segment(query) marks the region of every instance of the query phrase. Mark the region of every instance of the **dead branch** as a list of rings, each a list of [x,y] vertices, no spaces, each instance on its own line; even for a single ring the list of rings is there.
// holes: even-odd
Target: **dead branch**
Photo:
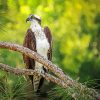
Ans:
[[[41,73],[37,70],[25,69],[11,68],[13,67],[0,63],[0,69],[4,71],[12,73],[16,75],[36,75],[36,74],[40,75],[46,79],[47,81],[51,81],[51,82],[55,83],[64,88],[67,88],[69,86],[66,84],[61,80],[60,79],[53,76],[49,74],[45,73]]]
[[[6,42],[0,42],[0,48],[4,48],[9,49],[15,51],[17,51],[30,57],[31,58],[35,59],[37,61],[42,64],[46,67],[51,71],[62,80],[68,85],[73,85],[74,81],[67,75],[65,75],[63,71],[56,65],[54,64],[50,61],[46,59],[42,56],[35,52],[25,47],[21,46],[17,44],[14,44]]]

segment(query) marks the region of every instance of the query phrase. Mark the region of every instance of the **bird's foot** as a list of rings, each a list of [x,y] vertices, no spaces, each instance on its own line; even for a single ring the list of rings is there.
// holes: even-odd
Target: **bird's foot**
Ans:
[[[44,74],[44,70],[42,69],[36,69],[36,71],[42,74]]]

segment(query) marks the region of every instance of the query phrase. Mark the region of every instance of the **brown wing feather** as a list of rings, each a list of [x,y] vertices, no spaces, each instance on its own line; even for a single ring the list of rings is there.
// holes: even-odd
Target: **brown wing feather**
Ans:
[[[24,40],[23,46],[28,48],[34,51],[36,51],[36,40],[34,34],[31,30],[32,29],[28,29],[27,32],[27,33]],[[35,63],[34,59],[32,59],[25,55],[23,55],[23,59],[25,64],[26,64],[26,68],[30,69],[34,69]]]
[[[47,53],[48,57],[48,61],[49,59],[51,62],[52,58],[52,37],[50,29],[46,26],[45,28],[44,26],[44,32],[47,38],[50,45],[50,47],[48,51],[48,55]]]
[[[23,46],[28,48],[34,51],[36,51],[36,40],[34,34],[31,30],[32,29],[28,29],[24,40]],[[23,55],[23,59],[25,64],[26,64],[26,68],[29,69],[34,69],[35,65],[35,63],[34,59],[32,59],[25,55]],[[32,81],[33,83],[33,76],[29,76]]]

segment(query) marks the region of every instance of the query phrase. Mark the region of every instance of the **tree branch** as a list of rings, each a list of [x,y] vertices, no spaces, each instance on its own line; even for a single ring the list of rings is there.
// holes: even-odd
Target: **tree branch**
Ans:
[[[69,86],[66,84],[61,80],[60,79],[53,76],[49,74],[45,73],[41,73],[37,70],[25,69],[23,69],[13,68],[7,65],[0,63],[0,69],[4,71],[12,73],[16,75],[36,75],[36,74],[40,75],[46,79],[48,81],[50,81],[57,84],[58,85],[64,88],[67,88]]]
[[[56,77],[46,73],[41,73],[41,74],[37,71],[36,70],[32,71],[34,70],[24,69],[17,69],[11,68],[7,65],[5,65],[1,63],[0,66],[1,69],[8,72],[8,71],[14,73],[14,74],[23,75],[32,75],[37,74],[42,75],[45,79],[53,82],[59,85],[64,88],[67,88],[68,86],[72,86],[76,88],[82,90],[80,89],[85,89],[86,87],[80,83],[79,83],[75,81],[71,79],[73,78],[71,78],[67,75],[65,75],[63,71],[57,66],[50,61],[44,58],[40,55],[33,51],[25,47],[15,44],[4,42],[0,42],[0,48],[4,48],[9,49],[15,51],[17,51],[21,53],[26,55],[31,58],[34,59],[45,66],[46,67],[57,76],[59,77],[57,79]],[[96,91],[92,91],[91,95],[95,98],[98,98],[95,100],[100,100],[100,96]]]
[[[57,65],[54,64],[50,61],[46,59],[42,56],[35,52],[25,47],[21,46],[17,44],[14,44],[6,42],[0,42],[0,48],[4,48],[9,49],[15,51],[17,51],[28,56],[29,57],[34,59],[45,66],[46,67],[51,71],[62,80],[67,84],[69,85],[73,85],[74,81],[67,75],[65,75],[63,71],[62,72],[62,68],[61,70]]]

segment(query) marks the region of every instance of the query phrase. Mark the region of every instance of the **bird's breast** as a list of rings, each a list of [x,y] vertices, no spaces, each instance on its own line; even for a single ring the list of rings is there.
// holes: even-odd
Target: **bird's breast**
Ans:
[[[47,58],[47,53],[50,46],[47,39],[46,38],[42,39],[38,39],[40,38],[36,39],[36,45],[37,53],[38,53],[46,58]]]

